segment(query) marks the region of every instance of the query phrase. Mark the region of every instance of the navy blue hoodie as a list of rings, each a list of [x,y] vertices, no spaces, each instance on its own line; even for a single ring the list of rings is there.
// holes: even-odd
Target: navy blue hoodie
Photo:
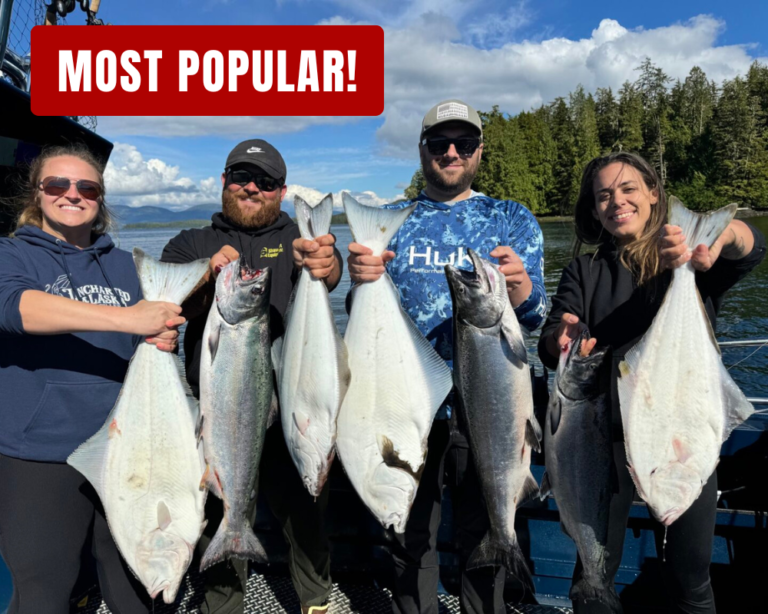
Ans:
[[[140,285],[131,254],[116,247],[108,235],[99,236],[92,246],[81,250],[33,226],[24,226],[16,232],[15,238],[0,238],[0,454],[28,460],[64,462],[70,453],[97,431],[104,423],[117,398],[131,358],[141,338],[123,333],[94,332],[56,335],[29,335],[24,332],[19,307],[21,296],[25,290],[38,290],[76,300],[97,304],[131,306],[140,300]]]

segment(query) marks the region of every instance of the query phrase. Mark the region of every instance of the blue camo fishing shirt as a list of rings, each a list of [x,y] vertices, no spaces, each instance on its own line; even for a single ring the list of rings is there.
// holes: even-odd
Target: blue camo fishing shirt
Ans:
[[[473,191],[469,199],[448,204],[432,200],[423,191],[417,199],[385,206],[392,209],[403,208],[415,203],[417,207],[396,234],[389,247],[397,255],[387,266],[388,273],[399,290],[403,308],[443,359],[452,367],[453,333],[451,296],[444,270],[445,263],[471,270],[472,264],[466,249],[471,248],[484,258],[498,264],[498,259],[488,256],[497,246],[510,246],[521,259],[533,285],[531,295],[515,311],[521,326],[532,332],[543,322],[547,305],[543,271],[543,236],[537,221],[530,211],[517,202],[497,200]],[[451,417],[450,396],[437,415],[437,419]]]

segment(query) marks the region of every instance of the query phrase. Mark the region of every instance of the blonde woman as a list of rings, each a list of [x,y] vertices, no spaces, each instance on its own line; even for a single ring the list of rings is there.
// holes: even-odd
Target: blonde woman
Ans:
[[[112,613],[146,613],[150,603],[146,592],[124,564],[113,541],[97,496],[84,477],[65,463],[69,454],[102,426],[116,400],[134,349],[145,339],[165,352],[175,348],[179,327],[184,321],[176,304],[141,301],[138,277],[130,253],[117,249],[107,233],[111,220],[104,198],[104,184],[100,163],[86,150],[75,146],[46,150],[32,163],[22,199],[22,209],[14,238],[0,238],[0,473],[0,552],[13,577],[14,591],[8,614],[68,614],[71,593],[79,572],[83,547],[91,536],[102,593]]]

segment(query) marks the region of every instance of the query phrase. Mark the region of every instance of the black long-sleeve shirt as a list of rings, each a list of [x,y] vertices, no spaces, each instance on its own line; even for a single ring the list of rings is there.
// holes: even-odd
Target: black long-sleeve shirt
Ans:
[[[586,254],[574,259],[564,270],[556,293],[552,299],[552,308],[542,331],[538,347],[539,355],[544,365],[551,369],[557,368],[558,358],[550,354],[546,347],[546,339],[556,331],[564,314],[571,313],[577,316],[588,328],[600,347],[608,346],[611,350],[610,373],[606,367],[602,376],[611,378],[604,383],[605,389],[610,385],[614,425],[621,425],[617,387],[618,365],[649,328],[660,307],[671,279],[671,271],[666,271],[654,282],[638,286],[631,272],[619,262],[617,246],[605,243],[595,254]],[[718,259],[708,272],[696,272],[696,283],[712,327],[716,331],[716,319],[725,293],[763,260],[766,250],[766,241],[762,234],[751,226],[755,242],[752,252],[738,260]]]

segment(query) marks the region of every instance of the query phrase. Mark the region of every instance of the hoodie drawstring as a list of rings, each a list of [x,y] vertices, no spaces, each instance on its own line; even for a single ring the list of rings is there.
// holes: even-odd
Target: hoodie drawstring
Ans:
[[[72,293],[72,296],[74,300],[78,301],[77,290],[72,278],[71,274],[62,246],[62,242],[60,239],[56,239],[55,242],[58,247],[62,265],[64,269],[69,282]]]
[[[111,281],[101,261],[98,251],[94,251],[93,253],[98,264],[107,283],[108,284],[117,300],[119,300],[123,307],[127,307],[125,301],[121,295],[117,291],[114,285]]]

